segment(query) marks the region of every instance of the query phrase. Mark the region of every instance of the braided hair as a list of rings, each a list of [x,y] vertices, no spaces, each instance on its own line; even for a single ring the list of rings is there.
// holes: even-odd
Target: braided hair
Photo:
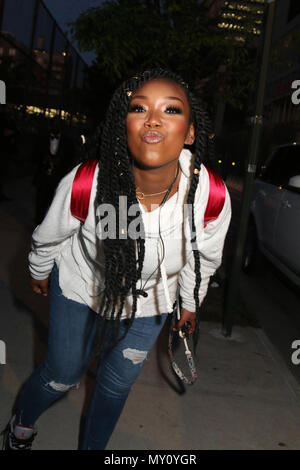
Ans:
[[[99,160],[99,170],[97,189],[95,201],[95,208],[102,204],[110,204],[114,206],[117,218],[116,222],[117,232],[115,238],[104,238],[103,245],[105,260],[105,287],[100,307],[100,311],[103,317],[107,317],[114,333],[113,337],[116,343],[124,338],[133,322],[136,314],[138,290],[137,283],[141,276],[145,252],[145,240],[143,223],[141,218],[139,239],[134,240],[129,237],[121,237],[119,219],[119,195],[127,196],[128,206],[138,203],[132,167],[132,159],[128,151],[127,140],[126,118],[132,94],[148,81],[158,79],[167,79],[177,84],[185,91],[191,112],[190,121],[194,123],[195,135],[195,141],[193,145],[194,159],[194,166],[199,172],[193,172],[187,202],[192,209],[189,213],[189,220],[192,236],[191,240],[195,263],[195,279],[194,297],[196,308],[196,325],[194,335],[194,349],[197,343],[200,313],[199,291],[201,280],[199,252],[196,247],[196,231],[194,217],[194,199],[199,180],[199,175],[201,164],[209,153],[210,141],[209,136],[211,132],[209,120],[206,113],[181,77],[169,71],[161,69],[154,69],[138,74],[126,81],[115,91],[109,106],[103,128]],[[117,340],[117,332],[126,297],[130,291],[133,299],[131,315],[127,322],[125,333]],[[127,214],[127,226],[137,217]]]

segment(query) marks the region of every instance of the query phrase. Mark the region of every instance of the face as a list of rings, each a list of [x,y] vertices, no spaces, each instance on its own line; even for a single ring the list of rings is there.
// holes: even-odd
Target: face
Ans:
[[[153,168],[157,168],[165,166],[178,159],[184,144],[192,144],[194,140],[194,126],[190,122],[190,107],[184,90],[174,82],[164,79],[156,79],[148,82],[139,88],[132,96],[126,121],[127,131],[127,140],[129,150],[136,163],[144,167]]]

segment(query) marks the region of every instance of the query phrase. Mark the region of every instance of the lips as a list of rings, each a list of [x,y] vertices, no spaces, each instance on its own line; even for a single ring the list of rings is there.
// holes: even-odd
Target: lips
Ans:
[[[164,136],[158,132],[156,131],[147,131],[142,137],[143,140],[147,143],[157,143],[161,142],[164,138]]]

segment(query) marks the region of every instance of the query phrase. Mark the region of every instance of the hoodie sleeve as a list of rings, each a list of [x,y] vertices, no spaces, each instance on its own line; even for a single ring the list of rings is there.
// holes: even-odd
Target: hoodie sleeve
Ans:
[[[198,243],[198,249],[200,256],[200,261],[201,281],[199,291],[199,300],[201,305],[206,295],[210,278],[220,266],[222,261],[223,248],[231,217],[231,204],[229,194],[226,187],[226,196],[223,208],[217,219],[208,223],[203,232],[203,237]],[[188,261],[182,269],[179,276],[180,295],[182,299],[182,307],[192,312],[195,312],[194,290],[195,284],[195,270],[194,255],[192,251]]]
[[[79,230],[80,226],[80,221],[71,215],[70,206],[72,187],[73,182],[78,166],[77,166],[62,179],[57,188],[51,205],[42,223],[36,227],[32,235],[31,250],[29,254],[29,270],[32,277],[38,280],[46,279],[51,272],[56,258],[59,253],[63,243]]]

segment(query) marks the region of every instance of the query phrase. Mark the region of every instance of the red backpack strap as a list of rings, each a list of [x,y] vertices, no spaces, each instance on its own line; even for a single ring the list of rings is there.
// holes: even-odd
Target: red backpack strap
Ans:
[[[207,204],[204,216],[204,226],[205,228],[208,222],[214,220],[218,217],[222,210],[225,202],[226,194],[225,184],[219,175],[212,170],[205,166],[209,176],[209,195]]]
[[[94,174],[98,161],[97,159],[89,159],[78,167],[73,183],[71,199],[71,214],[83,223],[87,217]],[[205,228],[208,222],[214,220],[218,217],[223,208],[226,196],[225,184],[217,173],[205,166],[209,176],[209,195],[204,217],[204,226]]]
[[[91,192],[95,170],[97,165],[98,161],[97,159],[89,159],[80,165],[78,168],[73,182],[72,189],[70,208],[72,216],[73,216],[81,221],[81,223],[84,223],[88,214],[90,199]]]

